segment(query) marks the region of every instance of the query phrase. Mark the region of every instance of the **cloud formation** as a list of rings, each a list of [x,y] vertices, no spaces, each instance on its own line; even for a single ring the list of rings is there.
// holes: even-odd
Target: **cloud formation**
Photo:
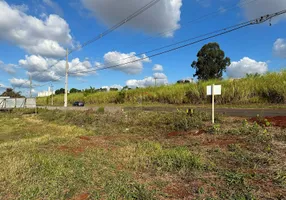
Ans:
[[[2,70],[9,74],[15,74],[16,72],[16,68],[15,70],[16,66],[17,65],[11,64],[6,64],[2,61],[0,59],[0,70]]]
[[[229,67],[228,67],[226,72],[228,76],[228,77],[235,78],[241,78],[245,76],[247,75],[245,74],[254,74],[258,73],[259,74],[263,74],[267,72],[268,70],[268,64],[265,62],[258,62],[254,60],[247,57],[245,57],[240,60],[241,61],[234,62],[233,61]]]
[[[155,64],[152,70],[155,71],[163,71],[163,66],[158,64]]]
[[[135,52],[127,53],[123,53],[115,51],[111,52],[109,52],[104,55],[104,63],[103,65],[97,62],[95,64],[96,67],[100,68],[104,67],[115,66],[119,65],[121,66],[109,68],[115,70],[121,71],[127,74],[140,74],[143,69],[144,62],[145,63],[151,62],[151,61],[146,55],[142,55],[140,58],[138,55],[137,57]],[[134,62],[136,60],[140,60],[136,62]],[[131,62],[133,63],[128,63]],[[129,64],[124,64],[127,63]]]
[[[44,3],[53,9],[55,13],[61,16],[63,16],[63,11],[59,5],[57,5],[59,4],[51,0],[43,0]]]
[[[126,24],[126,26],[140,30],[150,34],[155,33],[159,33],[163,31],[173,29],[164,35],[166,37],[172,37],[175,31],[180,28],[180,20],[181,12],[182,0],[163,0],[158,3]],[[85,8],[89,10],[98,18],[102,21],[109,26],[116,24],[122,20],[126,18],[150,2],[150,0],[111,0],[81,0]]]
[[[32,76],[32,79],[40,82],[57,81],[61,79],[65,74],[66,61],[62,60],[58,62],[55,59],[45,58],[41,56],[32,55],[30,56],[26,56],[25,59],[19,60],[19,66],[22,67],[28,71],[28,74]],[[89,74],[82,71],[88,71],[92,69],[93,69],[91,63],[88,61],[80,61],[79,58],[76,58],[69,62],[69,70],[70,76],[77,77],[87,76]]]
[[[286,40],[281,38],[278,38],[275,42],[273,46],[273,50],[274,54],[275,55],[281,58],[286,58]]]
[[[15,87],[16,89],[16,87],[20,88],[18,87],[23,88],[30,88],[30,81],[26,79],[21,79],[13,78],[8,80],[10,81],[10,82],[13,88]]]
[[[57,15],[50,15],[41,19],[28,15],[20,9],[16,7],[12,7],[4,1],[0,1],[0,40],[7,41],[20,47],[24,49],[31,54],[37,54],[48,57],[60,57],[64,56],[65,52],[63,46],[68,46],[72,45],[72,37],[70,34],[70,30],[69,26],[65,20]]]
[[[255,1],[251,3],[247,4],[245,4],[245,0],[241,0],[242,5],[244,3],[242,6],[242,7],[246,16],[248,19],[252,19],[257,18],[264,15],[274,13],[282,10],[282,9],[286,7],[286,1],[284,0],[263,0]],[[279,17],[278,16],[278,20],[281,19],[286,19],[286,15],[285,14]],[[277,17],[276,19],[274,20],[277,20]]]
[[[142,88],[146,87],[155,86],[156,83],[157,87],[159,85],[166,85],[168,84],[168,80],[166,75],[162,73],[156,73],[152,76],[154,77],[147,77],[141,80],[132,79],[127,81],[126,84],[129,88],[138,88],[136,87]],[[156,77],[156,81],[155,79]]]

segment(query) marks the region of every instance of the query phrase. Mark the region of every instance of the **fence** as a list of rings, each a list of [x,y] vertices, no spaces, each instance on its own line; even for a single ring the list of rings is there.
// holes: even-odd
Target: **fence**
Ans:
[[[5,109],[22,108],[36,108],[36,98],[8,98],[4,97],[6,98],[0,98],[0,109]]]

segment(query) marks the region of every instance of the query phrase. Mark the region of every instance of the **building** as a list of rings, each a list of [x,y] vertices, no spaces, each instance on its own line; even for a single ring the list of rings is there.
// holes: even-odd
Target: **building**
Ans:
[[[51,91],[51,89],[52,88],[48,87],[48,91],[43,91],[38,93],[38,97],[47,97],[53,95],[51,94],[55,94],[55,91]]]

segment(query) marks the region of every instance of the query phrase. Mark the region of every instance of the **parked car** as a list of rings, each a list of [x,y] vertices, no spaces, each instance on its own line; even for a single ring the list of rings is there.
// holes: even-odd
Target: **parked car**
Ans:
[[[73,106],[83,107],[84,106],[84,102],[77,101],[73,103]]]

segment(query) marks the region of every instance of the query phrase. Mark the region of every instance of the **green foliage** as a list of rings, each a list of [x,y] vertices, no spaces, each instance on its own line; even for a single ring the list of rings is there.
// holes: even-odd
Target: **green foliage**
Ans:
[[[71,88],[73,89],[70,89],[70,93],[78,93],[82,91],[75,88]]]
[[[101,107],[97,109],[97,113],[104,113],[105,111],[104,107]]]
[[[103,92],[94,92],[97,90],[89,90],[82,93],[77,93],[69,94],[68,100],[71,105],[75,101],[83,101],[87,104],[96,104],[127,103],[138,104],[138,98],[143,97],[142,101],[145,103],[153,103],[178,104],[205,104],[210,103],[210,99],[206,95],[206,86],[214,83],[222,85],[222,96],[216,96],[216,104],[238,104],[261,103],[272,103],[281,104],[286,103],[286,71],[282,71],[279,73],[268,73],[262,76],[257,77],[245,78],[237,80],[220,80],[200,81],[197,83],[181,84],[177,84],[165,86],[142,88],[134,90],[130,90]],[[63,95],[56,95],[54,98],[54,105],[63,105]],[[38,98],[36,102],[40,105],[46,105],[45,98]]]
[[[197,112],[190,113],[189,110],[186,111],[178,109],[176,113],[175,112],[173,120],[174,128],[174,129],[178,131],[183,131],[181,130],[187,131],[193,128],[199,128],[202,126],[203,122],[209,120],[210,116],[207,113],[203,112]]]
[[[56,90],[55,93],[56,95],[63,94],[65,93],[65,89],[63,88]]]
[[[204,45],[198,53],[197,56],[198,57],[197,61],[193,61],[192,65],[191,66],[197,71],[194,75],[195,78],[197,76],[199,80],[219,79],[222,78],[223,73],[226,69],[226,67],[230,65],[230,58],[226,57],[224,51],[221,50],[219,44],[217,43],[209,43],[205,45]]]
[[[12,89],[11,88],[7,88],[5,92],[3,92],[0,96],[4,96],[14,98],[22,98],[23,96],[22,97],[21,92],[16,92]]]

